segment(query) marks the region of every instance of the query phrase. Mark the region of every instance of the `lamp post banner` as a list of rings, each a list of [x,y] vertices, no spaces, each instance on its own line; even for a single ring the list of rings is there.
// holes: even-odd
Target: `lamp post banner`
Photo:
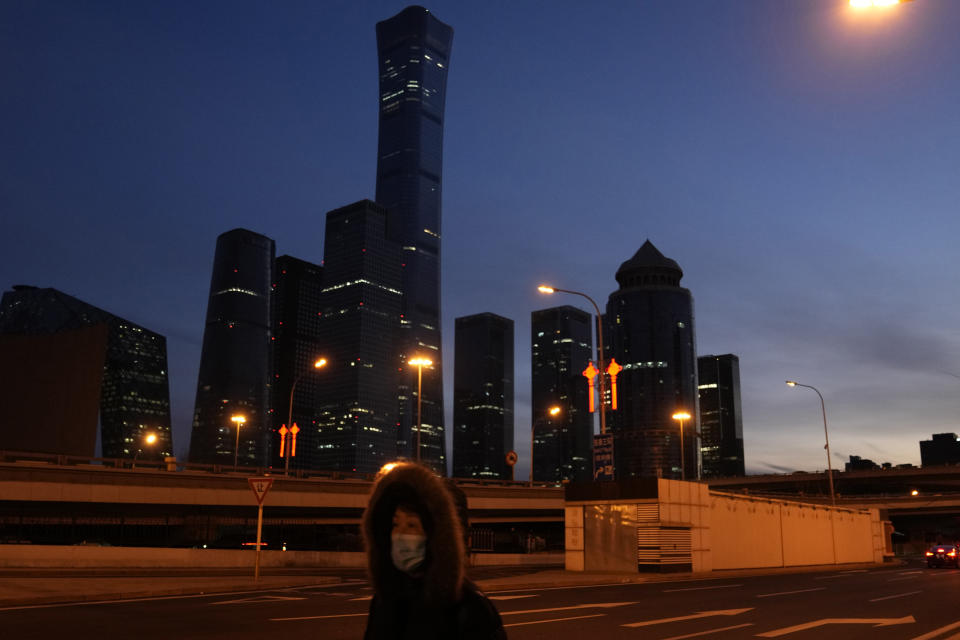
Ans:
[[[593,477],[594,481],[614,481],[614,450],[613,435],[609,433],[594,435],[593,448]]]

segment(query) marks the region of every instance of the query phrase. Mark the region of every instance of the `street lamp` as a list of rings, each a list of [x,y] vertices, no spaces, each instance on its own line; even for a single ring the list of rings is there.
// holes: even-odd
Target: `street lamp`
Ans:
[[[888,7],[912,0],[849,0],[849,5],[853,8],[858,9],[862,9],[876,7]]]
[[[426,358],[418,357],[408,360],[408,364],[418,367],[418,381],[417,404],[417,429],[416,452],[416,461],[420,463],[421,455],[421,437],[422,415],[422,370],[424,366],[432,366],[432,361]]]
[[[556,292],[566,293],[580,296],[587,299],[593,306],[596,313],[597,323],[598,345],[597,359],[598,363],[599,373],[600,413],[600,428],[601,434],[606,434],[605,405],[605,369],[603,359],[603,341],[602,318],[598,305],[591,297],[584,293],[576,291],[563,289],[545,285],[539,285],[537,290],[545,294],[552,294]]]
[[[830,452],[824,399],[819,390],[812,386],[799,383],[795,381],[787,380],[786,384],[791,387],[804,387],[814,390],[820,398],[823,418],[825,438],[825,444],[824,449],[826,450],[828,473],[828,478],[831,503],[835,506],[836,503],[835,496]]]
[[[531,442],[530,453],[531,457],[530,464],[529,480],[532,485],[533,479],[533,470],[535,431],[536,421],[533,421],[531,425]],[[558,406],[553,406],[549,408],[548,413],[550,417],[555,417],[561,413],[562,409]]]
[[[683,429],[684,421],[690,419],[691,415],[684,411],[673,413],[672,418],[679,421],[680,427],[680,443],[681,465],[681,480],[685,480],[685,466],[684,443],[684,431]]]
[[[234,471],[237,471],[238,459],[238,455],[240,431],[246,420],[245,416],[241,415],[233,415],[230,420],[237,424],[236,429],[236,440],[234,456]]]
[[[142,443],[151,446],[155,444],[157,440],[157,436],[153,433],[148,433],[143,439]],[[131,468],[135,468],[138,457],[142,451],[142,447],[138,447],[138,449],[135,454]]]
[[[294,398],[294,394],[297,384],[306,372],[299,375],[294,381],[291,387],[289,400],[288,411],[287,429],[292,430],[293,427],[292,420],[292,411]],[[285,460],[284,467],[285,475],[289,475],[289,465],[291,454],[291,446],[285,446]],[[325,358],[319,358],[313,365],[315,371],[325,366],[327,362]],[[291,436],[291,440],[295,437],[292,431],[289,431],[282,434],[284,441],[284,446],[288,432]]]

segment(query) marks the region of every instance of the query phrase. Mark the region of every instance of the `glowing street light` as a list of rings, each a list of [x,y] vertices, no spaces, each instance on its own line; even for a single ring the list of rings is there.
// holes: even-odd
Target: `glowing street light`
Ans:
[[[299,429],[295,431],[292,421],[292,411],[294,398],[294,394],[297,384],[306,372],[299,375],[294,381],[291,387],[288,408],[288,419],[286,425],[286,429],[281,428],[281,456],[285,458],[284,467],[285,475],[289,475],[289,465],[293,447],[296,441],[296,434]],[[324,367],[327,363],[326,358],[318,358],[313,365],[315,371]],[[285,447],[288,432],[291,437],[291,445]]]
[[[533,421],[531,425],[531,439],[530,456],[531,454],[529,477],[529,481],[532,485],[533,480],[534,454],[535,433],[536,421]],[[550,417],[554,418],[562,412],[562,408],[559,406],[551,406],[547,412]]]
[[[680,443],[681,465],[681,480],[685,480],[685,465],[683,424],[685,420],[690,420],[691,414],[682,410],[671,415],[673,419],[679,421],[680,427]]]
[[[150,446],[154,445],[157,441],[157,436],[153,433],[148,433],[143,439],[142,444]],[[131,468],[135,468],[138,457],[142,452],[142,445],[135,453]]]
[[[235,415],[231,417],[231,421],[237,424],[236,429],[236,440],[234,456],[234,471],[237,471],[238,459],[238,455],[240,431],[243,425],[246,421],[246,417],[242,415]]]
[[[431,360],[421,357],[417,357],[412,359],[408,360],[408,364],[418,367],[418,381],[417,404],[417,429],[416,452],[416,459],[418,463],[421,458],[421,437],[422,415],[422,370],[424,366],[430,366],[433,364]]]
[[[825,444],[824,448],[826,451],[827,460],[828,478],[830,495],[832,504],[836,505],[832,471],[832,467],[830,453],[826,414],[825,411],[825,405],[823,397],[819,390],[812,386],[799,383],[795,381],[787,380],[786,384],[791,387],[804,387],[814,390],[820,398],[823,418],[825,438]]]
[[[849,0],[849,4],[852,8],[859,9],[864,9],[878,7],[888,7],[912,0]]]

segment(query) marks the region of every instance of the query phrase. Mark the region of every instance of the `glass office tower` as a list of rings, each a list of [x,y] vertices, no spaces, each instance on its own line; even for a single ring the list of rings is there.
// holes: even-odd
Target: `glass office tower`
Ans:
[[[608,425],[614,436],[615,473],[618,479],[645,477],[681,478],[681,470],[685,468],[687,480],[697,478],[699,451],[697,432],[698,403],[693,301],[690,291],[679,286],[683,273],[677,262],[665,257],[648,239],[632,258],[621,265],[616,274],[620,288],[609,296],[604,329],[610,336],[609,353],[623,368],[618,378],[619,410],[607,412]],[[685,411],[693,417],[683,423],[683,445],[680,441],[680,422],[671,418],[677,411]]]
[[[514,329],[513,320],[491,313],[483,313],[455,319],[453,477],[471,478],[514,479],[504,457],[514,446]]]
[[[581,374],[592,359],[592,315],[572,306],[561,306],[532,312],[531,318],[531,363],[533,479],[546,482],[577,481],[588,481],[592,479],[592,453],[593,417],[589,412],[587,379]],[[560,407],[558,415],[550,415],[551,407]]]
[[[402,249],[402,311],[397,356],[401,367],[411,358],[422,356],[433,360],[435,369],[423,389],[422,453],[424,461],[444,473],[446,463],[443,417],[440,280],[441,248],[441,200],[443,125],[447,75],[453,30],[422,7],[412,6],[376,26],[379,66],[379,136],[375,202],[389,210],[391,216],[390,233]],[[398,440],[399,454],[412,455],[412,431],[416,402],[406,377],[401,379]]]
[[[745,476],[745,470],[740,383],[739,358],[732,354],[702,356],[698,358],[698,388],[700,408],[700,420],[702,467],[702,478]]]
[[[244,229],[235,229],[219,235],[216,246],[203,340],[189,455],[190,462],[233,465],[235,456],[240,466],[269,466],[272,432],[267,423],[271,368],[271,291],[275,246],[273,239]],[[243,424],[232,420],[235,416],[243,416]]]

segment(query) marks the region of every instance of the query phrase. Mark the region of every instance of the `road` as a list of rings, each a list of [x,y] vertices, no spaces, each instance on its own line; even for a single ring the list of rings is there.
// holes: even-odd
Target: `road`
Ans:
[[[960,571],[949,569],[930,570],[916,562],[904,566],[863,570],[612,585],[528,589],[488,593],[501,612],[510,640],[609,638],[634,638],[669,640],[706,637],[712,640],[739,638],[808,638],[947,640],[960,640]],[[371,587],[360,578],[336,585],[238,594],[169,597],[96,604],[72,604],[0,610],[0,626],[3,638],[97,638],[135,638],[139,640],[194,638],[228,638],[235,640],[272,637],[289,638],[357,639],[362,637]]]

